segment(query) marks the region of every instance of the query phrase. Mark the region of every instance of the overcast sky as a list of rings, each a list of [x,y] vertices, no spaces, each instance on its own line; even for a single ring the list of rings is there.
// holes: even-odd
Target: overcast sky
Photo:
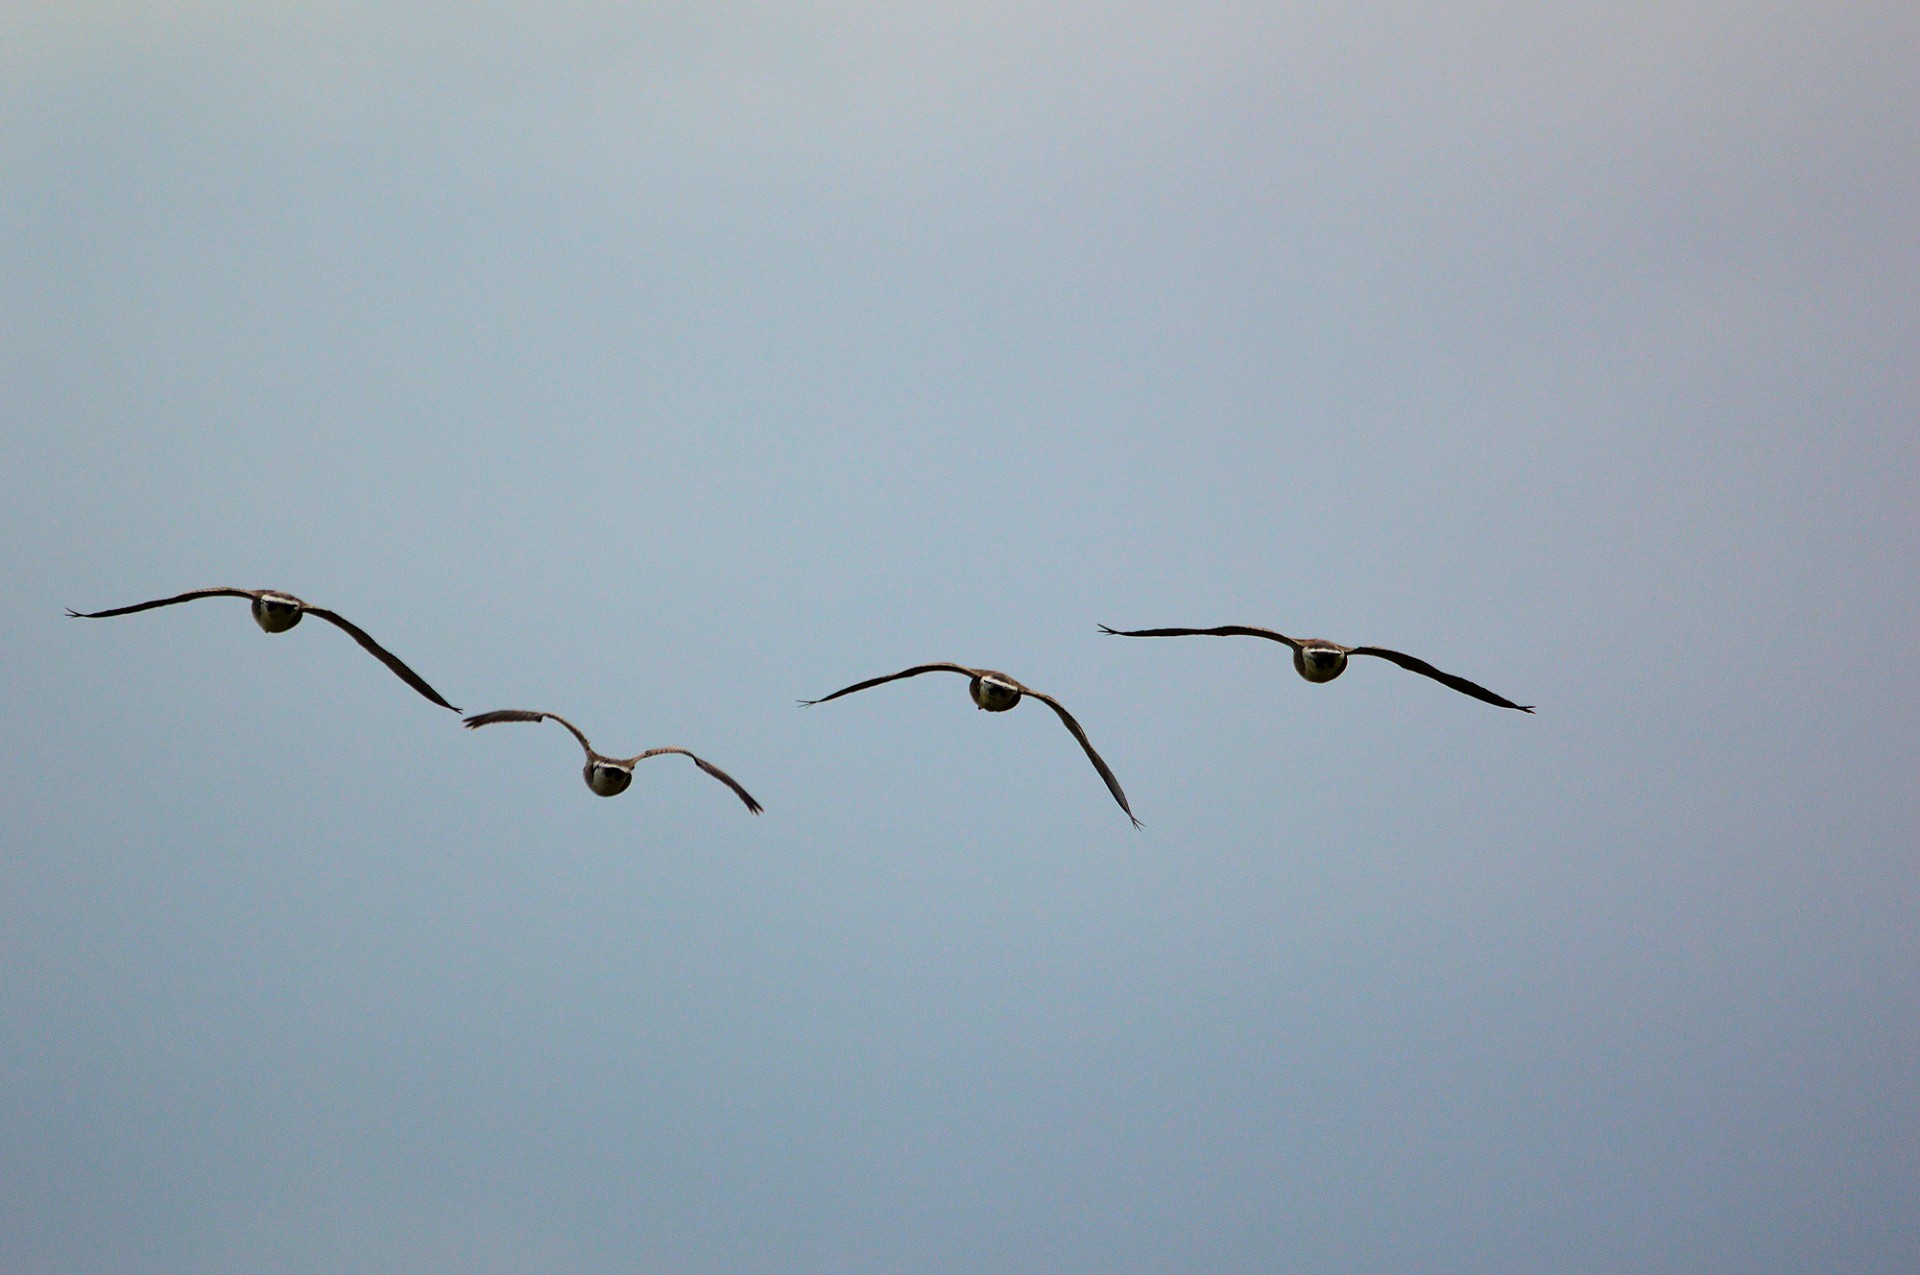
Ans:
[[[23,1272],[1886,1272],[1920,1267],[1920,8],[1889,4],[1088,4],[18,4],[0,12],[0,751],[0,1269]],[[464,730],[320,621],[269,638],[232,598],[92,622],[64,617],[210,585],[282,588],[357,621],[462,708],[561,711],[615,755],[679,744],[726,768],[767,806],[759,819],[680,757],[648,761],[617,800],[586,791],[578,746],[554,724]],[[1405,650],[1540,710],[1498,710],[1375,659],[1309,686],[1270,642],[1105,638],[1115,628],[1238,623]],[[1063,701],[1116,772],[1145,828],[1136,832],[1044,706],[978,714],[957,676],[924,676],[802,711],[794,701],[929,660],[995,667]]]

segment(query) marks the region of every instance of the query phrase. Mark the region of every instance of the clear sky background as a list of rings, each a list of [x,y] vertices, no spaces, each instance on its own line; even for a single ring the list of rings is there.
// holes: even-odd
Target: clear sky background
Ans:
[[[0,749],[0,1269],[22,1272],[1915,1271],[1920,1249],[1920,9],[1910,3],[1184,5],[17,3],[0,12]],[[321,622],[267,638],[230,599],[94,622],[63,617],[211,584],[282,588],[357,620],[463,708],[562,711],[615,754],[676,743],[725,766],[767,805],[758,819],[680,758],[650,761],[616,801],[584,789],[577,746],[552,724],[465,732]],[[1103,638],[1115,627],[1242,623],[1409,650],[1540,710],[1495,710],[1375,660],[1312,687],[1266,642]],[[997,667],[1065,701],[1117,772],[1146,828],[1135,832],[1045,708],[977,714],[959,677],[922,677],[803,711],[794,700],[933,659]]]

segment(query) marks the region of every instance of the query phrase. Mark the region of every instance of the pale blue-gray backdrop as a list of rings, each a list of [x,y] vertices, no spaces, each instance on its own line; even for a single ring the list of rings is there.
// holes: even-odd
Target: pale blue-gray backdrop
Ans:
[[[0,12],[0,502],[5,775],[0,778],[0,1268],[15,1272],[1908,1271],[1920,1268],[1920,640],[1920,9],[1904,4],[933,4],[228,5],[121,1]],[[230,599],[95,623],[62,616],[216,583],[285,588],[355,618],[465,708],[557,709],[617,753],[679,743],[727,767],[767,804],[759,820],[679,758],[650,762],[618,801],[586,792],[574,743],[552,725],[467,733],[319,622],[268,639]],[[1541,709],[1496,710],[1378,662],[1314,688],[1266,643],[1106,639],[1118,627],[1241,622],[1406,649]],[[958,678],[929,676],[803,712],[794,701],[917,661],[998,666],[1066,701],[1117,771],[1146,827],[1134,832],[1049,713],[976,714]]]

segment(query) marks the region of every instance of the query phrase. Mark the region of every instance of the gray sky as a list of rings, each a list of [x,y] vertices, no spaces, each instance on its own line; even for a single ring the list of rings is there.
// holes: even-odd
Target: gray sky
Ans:
[[[22,4],[0,12],[0,579],[7,778],[0,786],[0,1268],[25,1272],[1886,1271],[1920,1268],[1920,582],[1920,13],[1909,4],[1378,5],[1359,13],[1270,5],[282,5]],[[562,711],[611,753],[682,744],[729,770],[768,806],[760,820],[678,757],[649,762],[617,801],[584,790],[576,745],[552,724],[465,732],[320,622],[269,639],[228,599],[92,623],[62,617],[216,583],[283,588],[355,619],[463,707]],[[1115,627],[1244,623],[1408,650],[1541,710],[1503,713],[1375,660],[1311,687],[1265,642],[1102,638]],[[976,714],[958,677],[916,678],[802,712],[793,701],[934,659],[1000,668],[1066,702],[1118,774],[1146,828],[1135,832],[1045,708]]]

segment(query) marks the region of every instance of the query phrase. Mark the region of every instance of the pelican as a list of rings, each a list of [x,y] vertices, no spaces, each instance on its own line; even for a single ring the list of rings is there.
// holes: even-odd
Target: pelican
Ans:
[[[676,747],[656,747],[629,758],[613,758],[597,752],[580,729],[559,714],[525,710],[498,710],[464,718],[464,725],[471,730],[502,722],[537,722],[547,719],[557,722],[574,735],[584,749],[587,759],[583,772],[584,781],[595,794],[604,797],[617,796],[631,785],[634,768],[640,761],[663,754],[686,755],[703,771],[727,785],[755,816],[762,813],[763,807],[728,774],[685,749]]]
[[[1433,679],[1455,690],[1494,705],[1531,714],[1535,707],[1519,705],[1471,681],[1442,671],[1418,658],[1388,649],[1370,646],[1350,647],[1322,639],[1296,639],[1270,629],[1250,626],[1229,625],[1212,628],[1162,628],[1122,632],[1100,624],[1100,630],[1109,635],[1133,637],[1162,637],[1195,635],[1260,637],[1285,644],[1291,648],[1294,667],[1303,678],[1314,683],[1331,682],[1345,671],[1349,655],[1368,655],[1383,658],[1403,668]]]
[[[1022,684],[1004,673],[947,663],[931,663],[857,683],[816,700],[799,701],[803,707],[825,702],[888,682],[936,671],[947,671],[965,675],[970,679],[969,692],[978,709],[989,712],[1005,712],[1015,707],[1023,696],[1029,696],[1047,705],[1059,718],[1083,749],[1115,800],[1136,828],[1140,827],[1115,776],[1093,747],[1078,722],[1057,700]]]
[[[206,588],[124,607],[93,613],[81,613],[68,608],[67,615],[76,618],[107,618],[210,597],[241,597],[250,599],[253,619],[266,633],[282,633],[297,625],[305,614],[312,614],[340,628],[417,692],[438,706],[459,712],[423,679],[372,639],[366,632],[333,611],[314,606],[290,594],[270,589]]]

